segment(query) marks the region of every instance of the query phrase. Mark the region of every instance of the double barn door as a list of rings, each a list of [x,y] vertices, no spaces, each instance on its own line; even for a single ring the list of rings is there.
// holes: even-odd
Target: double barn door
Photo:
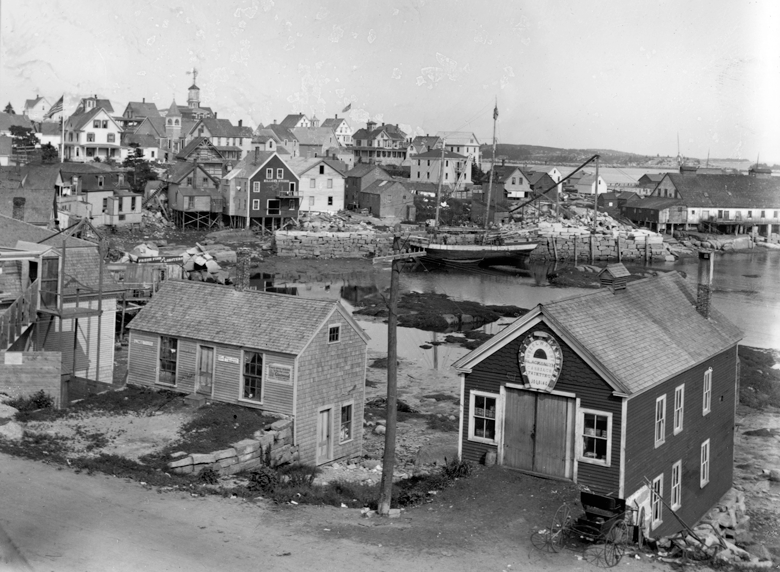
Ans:
[[[508,467],[549,476],[572,478],[573,472],[575,399],[545,393],[506,388],[505,397],[503,443],[503,464]]]

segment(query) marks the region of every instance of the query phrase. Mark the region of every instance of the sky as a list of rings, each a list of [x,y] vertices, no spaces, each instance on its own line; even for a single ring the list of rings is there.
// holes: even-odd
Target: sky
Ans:
[[[471,131],[485,144],[492,140],[494,104],[498,106],[497,141],[569,148],[612,149],[650,155],[677,155],[678,139],[683,156],[780,161],[780,2],[736,0],[529,1],[391,0],[197,0],[0,0],[0,103],[21,112],[26,99],[42,94],[52,103],[64,93],[67,113],[74,109],[80,97],[95,94],[110,99],[118,115],[129,101],[149,100],[166,110],[173,99],[185,105],[193,67],[197,70],[202,102],[230,120],[254,126],[282,120],[288,113],[347,118],[356,130],[368,120],[398,124],[408,132]]]

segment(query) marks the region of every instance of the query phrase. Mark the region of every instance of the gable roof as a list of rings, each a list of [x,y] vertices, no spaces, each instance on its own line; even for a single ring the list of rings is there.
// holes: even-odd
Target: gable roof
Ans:
[[[283,127],[291,129],[297,127],[301,119],[305,118],[305,114],[289,114],[278,124]]]
[[[96,107],[80,114],[75,113],[68,118],[66,123],[66,127],[75,131],[82,129],[89,121],[102,112],[106,114],[109,120],[114,123],[118,130],[122,132],[122,130],[110,114],[111,112],[101,107]]]
[[[477,138],[472,132],[452,131],[438,131],[437,136],[444,140],[446,145],[479,145],[479,142]]]
[[[396,141],[405,141],[406,135],[397,125],[389,124],[385,124],[374,128],[375,129],[369,131],[367,127],[359,130],[353,135],[353,139],[357,140],[361,139],[366,140],[373,140],[380,136],[383,132],[389,139]]]
[[[61,128],[58,123],[50,122],[42,122],[38,124],[38,131],[41,135],[48,136],[61,136]]]
[[[273,157],[280,155],[275,151],[257,151],[249,154],[237,162],[233,168],[225,177],[231,179],[238,177],[243,178],[248,178],[255,174],[266,163]],[[281,161],[290,168],[287,162],[280,158]]]
[[[309,158],[298,157],[289,159],[285,162],[293,172],[300,177],[301,176],[319,164],[322,163],[326,164],[340,175],[344,175],[340,162],[327,159],[323,157]]]
[[[15,247],[18,241],[32,242],[50,245],[54,247],[61,247],[64,238],[68,247],[72,246],[75,247],[86,246],[97,247],[94,243],[66,235],[21,221],[19,221],[3,214],[0,214],[0,247]]]
[[[129,102],[126,107],[125,112],[131,111],[133,118],[148,117],[162,117],[154,102]]]
[[[382,178],[390,179],[392,177],[378,165],[373,163],[358,163],[350,170],[345,173],[345,177],[354,177],[361,178],[375,170],[381,171],[377,175]]]
[[[669,178],[687,206],[691,207],[714,208],[780,208],[780,178],[761,178],[742,175],[724,175],[686,176],[670,173],[665,176]]]
[[[78,115],[86,112],[85,105],[85,101],[90,100],[95,101],[95,105],[93,109],[97,109],[104,108],[108,114],[114,113],[113,107],[109,99],[96,98],[98,97],[90,97],[82,98],[79,103],[73,115]]]
[[[33,129],[33,124],[25,115],[9,114],[4,112],[0,112],[0,131],[8,131],[13,126],[18,126]]]
[[[34,99],[29,99],[25,100],[24,109],[30,109],[34,107],[42,100],[46,101],[44,97],[42,96],[36,96],[36,98]]]
[[[284,140],[293,141],[297,141],[296,137],[290,129],[281,125],[277,124],[273,124],[269,125],[266,125],[264,129],[260,132],[265,133],[270,132],[277,138],[279,143],[283,143]]]
[[[286,354],[299,355],[332,315],[337,312],[367,343],[368,337],[337,301],[311,299],[288,295],[258,291],[238,291],[231,287],[190,281],[169,280],[164,282],[153,298],[136,316],[129,327],[133,329],[158,333],[164,335],[210,341],[227,345],[261,349]],[[240,316],[240,319],[225,322],[225,316]]]
[[[177,159],[185,159],[197,148],[203,144],[211,148],[214,152],[218,154],[223,161],[224,159],[216,146],[211,143],[207,137],[196,137],[191,140],[176,156]]]
[[[140,148],[159,148],[159,139],[151,134],[145,134],[125,133],[122,139],[122,145],[128,147],[136,143]]]
[[[657,197],[653,196],[643,197],[637,195],[636,197],[626,201],[625,206],[627,208],[637,208],[659,210],[663,210],[670,207],[683,204],[683,200],[666,197]]]
[[[679,374],[738,343],[743,333],[715,309],[711,309],[709,320],[697,312],[693,284],[688,282],[676,271],[658,277],[635,281],[616,294],[607,288],[538,306],[472,352],[456,361],[453,366],[460,369],[469,369],[524,332],[537,318],[543,320],[618,391],[630,396],[641,392]]]
[[[323,128],[330,128],[335,131],[339,128],[342,123],[346,123],[346,120],[343,118],[336,117],[334,118],[327,118],[323,120],[320,126]]]
[[[392,180],[379,179],[374,181],[369,185],[360,191],[362,193],[366,193],[379,195],[386,194],[393,191],[399,191],[407,192],[406,188],[400,181]]]
[[[340,145],[333,129],[324,127],[303,127],[290,129],[292,133],[299,142],[300,145],[318,145],[331,144],[336,146]]]
[[[503,165],[499,166],[493,166],[494,176],[494,182],[506,182],[511,176],[517,172],[522,176],[527,176],[519,167],[515,166],[510,166]]]

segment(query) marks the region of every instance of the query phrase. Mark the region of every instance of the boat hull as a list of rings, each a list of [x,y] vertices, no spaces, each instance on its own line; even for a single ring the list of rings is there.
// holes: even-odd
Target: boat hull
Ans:
[[[512,257],[530,253],[537,247],[537,242],[525,242],[516,244],[498,245],[456,245],[434,244],[422,245],[426,252],[426,257],[437,260],[442,260],[450,262],[467,263],[480,262],[486,260]]]

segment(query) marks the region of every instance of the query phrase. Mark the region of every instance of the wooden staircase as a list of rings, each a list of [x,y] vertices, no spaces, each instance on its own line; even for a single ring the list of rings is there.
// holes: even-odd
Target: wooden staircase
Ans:
[[[8,307],[1,312],[0,317],[0,350],[6,350],[14,344],[36,321],[38,301],[38,291],[39,285],[37,279]]]

